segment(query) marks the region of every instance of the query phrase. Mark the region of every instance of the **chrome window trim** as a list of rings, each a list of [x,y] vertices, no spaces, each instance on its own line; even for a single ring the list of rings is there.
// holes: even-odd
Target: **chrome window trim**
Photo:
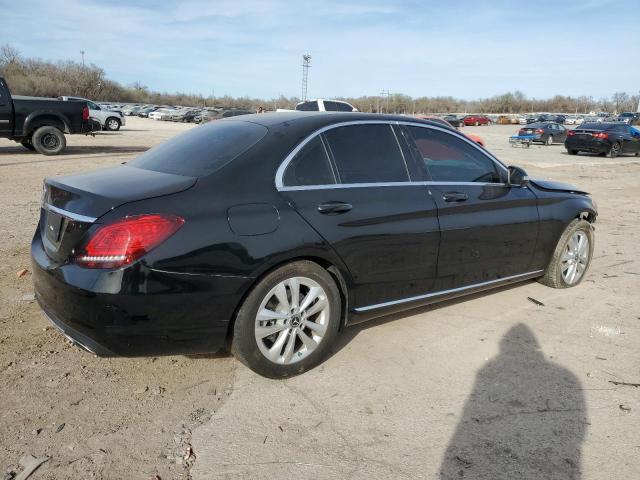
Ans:
[[[544,270],[538,270],[534,271],[497,279],[470,285],[446,290],[439,291],[417,296],[371,305],[363,307],[355,308],[355,311],[359,313],[386,307],[425,299],[463,291],[490,285],[519,278],[532,277],[540,273],[544,272]]]
[[[92,217],[79,214],[72,212],[67,211],[49,204],[45,203],[41,206],[45,209],[53,212],[72,220],[81,222],[90,223],[94,223],[97,219],[97,217]]]
[[[496,186],[507,187],[507,183],[475,182],[448,182],[426,181],[410,181],[408,182],[391,182],[369,183],[343,184],[309,185],[311,186],[284,186],[278,190],[283,192],[290,191],[313,190],[323,190],[347,188],[359,188],[382,187],[409,186],[422,186],[453,185],[478,186],[482,187],[487,186]]]
[[[441,131],[460,139],[471,145],[488,158],[500,168],[508,175],[508,168],[498,159],[489,152],[480,147],[477,143],[469,139],[462,134],[456,136],[452,130],[446,128],[409,121],[387,120],[358,120],[343,122],[327,125],[317,130],[310,134],[295,147],[285,158],[277,169],[275,177],[275,186],[278,191],[305,190],[327,188],[353,188],[357,185],[369,186],[386,186],[402,184],[409,185],[418,183],[424,184],[479,185],[487,185],[487,183],[465,182],[389,182],[358,184],[345,184],[309,186],[284,186],[283,181],[284,172],[295,155],[310,141],[316,136],[333,129],[353,125],[379,124],[417,126],[417,127],[428,128]],[[488,183],[492,185],[507,185],[503,183]],[[404,160],[404,154],[399,144],[398,145],[402,154]],[[405,166],[408,167],[405,158]]]

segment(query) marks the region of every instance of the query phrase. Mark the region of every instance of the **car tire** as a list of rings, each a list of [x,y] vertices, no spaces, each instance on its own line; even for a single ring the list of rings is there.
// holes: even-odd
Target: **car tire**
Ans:
[[[616,142],[614,142],[611,147],[607,155],[611,158],[616,158],[621,152],[621,147],[620,143]]]
[[[549,135],[546,140],[545,144],[548,146],[551,146],[553,143],[553,135]]]
[[[35,151],[35,148],[33,144],[31,139],[29,138],[30,139],[26,139],[21,142],[20,142],[22,146],[31,151]]]
[[[578,154],[578,150],[572,149],[568,149],[567,151],[569,155],[576,155]]]
[[[550,262],[539,282],[553,288],[568,288],[578,285],[584,278],[590,265],[594,248],[594,235],[592,226],[588,221],[581,219],[574,219],[566,228],[559,240]],[[579,238],[584,238],[588,241],[586,245],[580,242]],[[573,270],[576,276],[571,276]]]
[[[479,126],[481,124],[479,122],[475,122],[475,126]]]
[[[237,359],[255,372],[269,378],[284,378],[299,374],[314,367],[324,359],[338,335],[341,319],[341,298],[336,284],[330,273],[314,262],[304,260],[290,263],[275,270],[265,276],[251,291],[243,302],[236,316],[233,329],[232,352]],[[304,306],[310,294],[315,295],[310,304]]]
[[[66,139],[64,133],[55,127],[49,126],[41,126],[33,133],[32,140],[33,146],[37,152],[47,156],[56,155],[62,152],[66,147]]]
[[[105,129],[109,131],[117,131],[119,130],[121,126],[121,122],[118,118],[114,117],[108,117],[106,121],[105,122]]]

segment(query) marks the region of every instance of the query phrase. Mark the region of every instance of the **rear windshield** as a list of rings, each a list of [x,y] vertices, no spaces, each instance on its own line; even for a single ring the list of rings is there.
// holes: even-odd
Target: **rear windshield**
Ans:
[[[197,127],[151,149],[133,161],[129,165],[139,168],[173,174],[196,177],[209,175],[225,165],[260,141],[267,134],[267,128],[258,124],[242,121],[223,120]]]
[[[579,126],[579,129],[596,130],[607,130],[613,128],[613,125],[609,124],[604,124],[600,122],[594,122],[592,123],[584,123]]]

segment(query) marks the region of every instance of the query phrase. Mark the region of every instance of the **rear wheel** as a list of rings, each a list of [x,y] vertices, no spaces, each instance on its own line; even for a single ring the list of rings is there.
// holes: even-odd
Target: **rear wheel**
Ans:
[[[120,129],[121,124],[120,120],[114,117],[110,117],[106,120],[105,124],[106,130],[112,131],[116,131]]]
[[[574,286],[581,282],[590,264],[594,246],[594,235],[592,227],[588,221],[580,219],[574,219],[567,227],[560,238],[550,262],[543,276],[539,281],[543,284],[555,288],[566,288]]]
[[[49,126],[44,126],[37,129],[32,136],[32,142],[35,150],[44,155],[56,155],[62,152],[66,146],[66,139],[62,131],[55,127]]]
[[[317,365],[327,354],[338,333],[341,315],[341,299],[336,285],[330,274],[320,266],[310,261],[299,261],[281,267],[267,275],[248,295],[238,312],[234,327],[232,350],[237,359],[257,373],[270,378],[282,378],[299,374]]]
[[[546,143],[547,146],[549,146],[553,144],[553,136],[551,135],[549,135],[545,143]]]
[[[614,143],[613,143],[608,154],[610,158],[616,158],[621,152],[621,147],[620,143],[616,142]]]
[[[479,126],[480,124],[480,123],[476,121],[475,124],[475,126]]]

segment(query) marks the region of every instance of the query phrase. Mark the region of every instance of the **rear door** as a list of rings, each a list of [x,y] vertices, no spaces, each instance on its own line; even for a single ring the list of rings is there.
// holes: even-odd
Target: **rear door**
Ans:
[[[518,275],[528,272],[536,245],[539,221],[536,196],[527,188],[506,185],[506,168],[490,157],[485,151],[454,133],[433,127],[421,126],[404,126],[413,142],[413,150],[424,170],[429,191],[437,206],[441,232],[438,262],[438,279],[436,290],[451,289]]]
[[[332,246],[348,267],[355,283],[355,309],[423,294],[433,288],[435,280],[439,239],[439,232],[436,205],[427,193],[425,185],[411,181],[415,166],[408,150],[398,142],[397,130],[389,123],[373,121],[332,127],[323,133],[315,136],[291,155],[280,170],[279,189],[311,226]]]
[[[0,79],[0,137],[9,137],[13,135],[13,120],[14,122],[13,107],[8,88],[4,80]]]

